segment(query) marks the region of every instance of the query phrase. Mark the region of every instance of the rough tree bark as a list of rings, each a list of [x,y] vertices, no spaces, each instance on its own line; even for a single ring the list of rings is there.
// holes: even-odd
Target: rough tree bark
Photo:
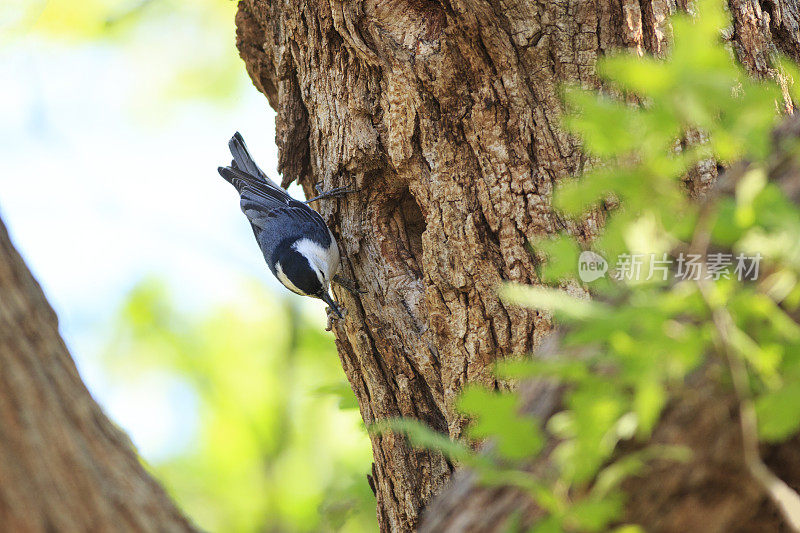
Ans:
[[[690,3],[682,0],[360,0],[239,0],[237,44],[253,82],[278,112],[277,137],[284,183],[298,180],[310,194],[313,185],[358,187],[358,194],[319,207],[339,239],[346,274],[368,291],[358,299],[337,289],[350,315],[334,327],[340,356],[367,423],[393,416],[414,417],[458,438],[465,422],[453,408],[453,399],[467,381],[495,385],[490,369],[495,359],[529,353],[552,327],[548,316],[503,305],[493,291],[500,280],[536,283],[534,261],[526,248],[527,239],[555,233],[565,226],[549,206],[554,183],[579,172],[586,162],[577,143],[558,129],[561,107],[556,91],[563,81],[598,87],[594,67],[597,57],[621,46],[659,55],[666,52],[669,15]],[[410,449],[401,437],[373,436],[374,478],[380,524],[384,531],[407,531],[418,527],[422,510],[450,479],[453,468],[441,455]],[[731,38],[740,60],[755,76],[770,76],[769,54],[778,50],[800,60],[800,7],[796,1],[730,0],[734,22]],[[722,492],[704,500],[692,492],[690,475],[653,494],[659,505],[684,509],[685,524],[742,525],[742,512],[765,505],[759,490]],[[506,493],[469,489],[457,484],[448,489],[454,504],[432,506],[445,521],[430,519],[428,530],[479,531],[501,528],[506,512],[491,513],[514,499]],[[661,432],[682,431],[697,423],[677,406],[664,420]],[[700,165],[689,178],[694,189],[702,189],[716,177],[716,164]],[[735,429],[735,418],[708,414],[708,432]],[[580,226],[565,225],[578,238],[592,238],[600,223],[592,218]],[[716,508],[710,501],[724,501],[729,512],[722,521],[703,522]],[[734,446],[718,446],[720,458],[736,462]],[[637,514],[633,499],[631,515],[659,528],[643,509]],[[749,486],[745,475],[730,479]],[[741,496],[748,505],[729,505]],[[531,401],[553,400],[547,395]]]
[[[177,509],[157,482],[144,470],[126,436],[109,421],[87,391],[58,332],[57,319],[39,287],[10,241],[4,226],[0,220],[0,530],[10,532],[67,531],[106,532],[112,531],[179,532],[196,530]]]

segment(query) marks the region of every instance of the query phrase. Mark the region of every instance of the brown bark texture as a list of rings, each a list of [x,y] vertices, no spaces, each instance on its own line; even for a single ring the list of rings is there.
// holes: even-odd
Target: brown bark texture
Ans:
[[[560,220],[550,207],[551,192],[558,181],[579,173],[587,162],[577,141],[559,130],[559,86],[565,82],[600,88],[595,71],[596,58],[621,47],[662,56],[668,50],[669,14],[690,8],[685,0],[355,0],[239,0],[237,44],[253,82],[277,111],[277,138],[284,184],[298,180],[311,195],[313,185],[357,187],[357,194],[318,206],[339,240],[345,276],[357,280],[366,293],[357,298],[342,290],[335,291],[350,313],[334,327],[339,354],[366,423],[397,416],[414,417],[458,439],[466,421],[454,410],[454,399],[468,381],[498,387],[490,371],[494,361],[531,352],[552,328],[549,316],[508,306],[499,300],[494,289],[502,280],[536,284],[535,260],[525,245],[531,239],[567,230],[583,240],[595,236],[602,221],[596,216],[577,225]],[[372,436],[374,459],[373,475],[381,527],[386,531],[408,531],[418,528],[422,511],[450,480],[454,468],[441,454],[411,449],[401,436]],[[800,5],[795,1],[730,0],[733,23],[729,36],[740,61],[755,76],[773,76],[769,56],[777,50],[800,60]],[[424,529],[432,531],[499,531],[516,501],[510,492],[477,489],[454,481],[435,505]],[[683,507],[692,479],[682,479],[653,493],[655,505]],[[716,165],[711,161],[688,176],[694,191],[703,189],[716,178]],[[681,433],[698,421],[667,413],[661,431]],[[735,418],[710,415],[706,432],[735,430]],[[718,508],[701,498],[686,511],[695,518]],[[553,403],[554,390],[545,390],[533,403]],[[740,518],[741,509],[733,509],[718,525]],[[747,501],[758,507],[764,500],[756,489]],[[736,498],[735,492],[714,495],[714,499]]]
[[[195,531],[155,480],[145,471],[126,436],[107,418],[86,389],[59,334],[57,319],[38,284],[11,243],[4,225],[0,221],[0,530],[11,532],[108,532],[112,531],[171,532]]]

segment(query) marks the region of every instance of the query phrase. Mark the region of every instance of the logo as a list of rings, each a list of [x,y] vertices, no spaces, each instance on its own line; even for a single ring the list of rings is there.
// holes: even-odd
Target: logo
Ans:
[[[586,283],[594,281],[604,276],[608,270],[608,263],[602,256],[592,251],[583,251],[579,257],[578,272],[580,280]]]

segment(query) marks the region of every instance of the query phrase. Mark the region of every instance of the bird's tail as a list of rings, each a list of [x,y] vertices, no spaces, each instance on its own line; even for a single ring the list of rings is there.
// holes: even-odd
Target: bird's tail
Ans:
[[[237,192],[241,195],[245,187],[249,185],[258,189],[259,187],[263,188],[263,184],[254,176],[241,170],[235,166],[231,166],[227,167],[218,167],[218,172],[222,177],[236,188]]]
[[[236,132],[229,141],[228,145],[234,160],[232,166],[241,170],[248,174],[258,177],[262,179],[269,184],[273,184],[271,181],[255,162],[249,152],[242,136],[239,132]]]

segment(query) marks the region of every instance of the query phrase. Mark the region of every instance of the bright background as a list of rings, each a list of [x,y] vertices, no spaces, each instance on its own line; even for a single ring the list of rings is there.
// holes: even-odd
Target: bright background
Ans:
[[[116,422],[128,432],[146,463],[200,527],[213,531],[375,531],[374,500],[366,481],[371,459],[369,445],[325,323],[322,303],[289,296],[269,274],[232,188],[217,175],[216,167],[231,160],[225,143],[234,131],[241,131],[260,165],[275,176],[274,113],[250,82],[235,49],[235,2],[223,0],[6,0],[0,4],[0,215],[59,316],[63,335],[91,392]]]

